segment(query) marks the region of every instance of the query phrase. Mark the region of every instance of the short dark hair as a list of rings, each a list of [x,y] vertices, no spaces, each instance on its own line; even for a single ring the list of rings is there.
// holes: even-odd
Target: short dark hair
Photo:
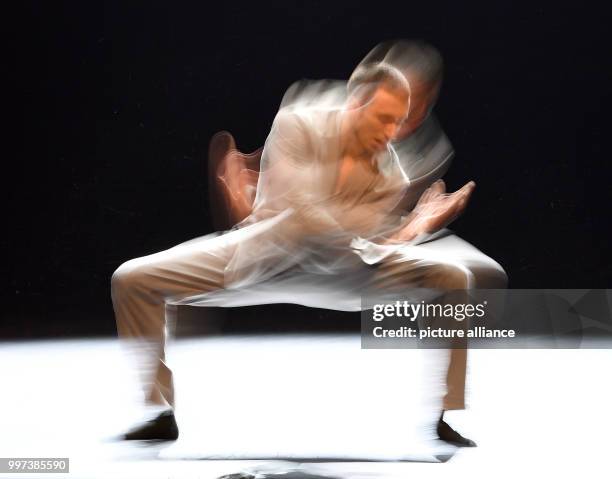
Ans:
[[[390,64],[383,62],[377,62],[375,63],[367,63],[357,67],[349,79],[347,86],[347,91],[349,96],[356,95],[362,96],[368,99],[373,95],[377,88],[382,86],[394,91],[398,91],[410,96],[410,87],[407,80],[400,70]]]

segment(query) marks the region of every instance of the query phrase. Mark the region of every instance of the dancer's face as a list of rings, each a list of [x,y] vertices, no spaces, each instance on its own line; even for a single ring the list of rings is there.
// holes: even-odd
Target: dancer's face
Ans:
[[[440,82],[430,83],[426,83],[413,81],[411,85],[410,110],[407,117],[396,134],[396,137],[400,139],[407,137],[419,127],[427,117],[431,109],[437,98],[440,86]]]
[[[364,104],[356,108],[353,125],[354,137],[365,151],[374,154],[386,148],[388,142],[394,138],[408,112],[408,94],[401,91],[393,90],[382,86],[377,89],[372,97]]]

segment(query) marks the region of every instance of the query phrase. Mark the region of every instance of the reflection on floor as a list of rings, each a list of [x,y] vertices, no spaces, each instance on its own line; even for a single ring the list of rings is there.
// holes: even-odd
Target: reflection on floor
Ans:
[[[611,349],[549,350],[474,350],[470,352],[468,410],[448,414],[449,422],[478,442],[479,448],[456,450],[434,440],[431,425],[435,420],[444,361],[439,352],[412,350],[361,350],[358,335],[286,335],[282,336],[238,336],[177,340],[169,346],[169,362],[174,371],[177,391],[177,418],[182,434],[175,444],[130,444],[111,439],[144,416],[140,406],[141,395],[128,360],[116,340],[46,341],[2,344],[0,348],[0,375],[2,379],[0,457],[70,457],[70,473],[64,477],[212,478],[257,468],[275,471],[296,469],[325,477],[362,478],[477,476],[514,477],[519,474],[551,476],[561,472],[599,471],[603,478],[609,473],[608,454],[612,421]]]

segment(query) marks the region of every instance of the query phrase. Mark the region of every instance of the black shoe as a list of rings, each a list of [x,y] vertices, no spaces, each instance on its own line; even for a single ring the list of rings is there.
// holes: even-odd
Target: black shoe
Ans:
[[[440,418],[437,425],[437,433],[439,438],[444,441],[454,445],[458,447],[477,447],[477,444],[472,440],[464,437],[452,428],[441,418]]]
[[[121,439],[126,440],[149,440],[166,441],[175,440],[178,438],[179,432],[173,411],[169,410],[161,413],[153,419],[140,426],[138,426],[121,436]]]

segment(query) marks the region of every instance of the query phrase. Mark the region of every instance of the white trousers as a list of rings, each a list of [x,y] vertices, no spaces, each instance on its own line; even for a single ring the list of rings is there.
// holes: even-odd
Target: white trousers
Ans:
[[[468,243],[446,230],[435,239],[423,244],[402,247],[373,268],[356,260],[356,265],[362,264],[353,274],[319,275],[296,273],[294,267],[286,274],[277,275],[247,288],[234,289],[224,284],[225,271],[238,246],[248,248],[250,242],[254,247],[265,239],[260,228],[248,227],[223,234],[212,234],[183,243],[164,251],[127,261],[114,272],[111,283],[112,298],[119,338],[139,345],[138,358],[147,404],[174,407],[175,401],[172,373],[165,360],[165,341],[176,320],[176,307],[181,304],[207,306],[235,306],[287,302],[308,306],[342,310],[360,310],[360,291],[365,287],[375,286],[380,289],[415,287],[450,289],[489,288],[505,288],[507,280],[506,274],[499,264]],[[464,409],[467,348],[450,348],[443,409]]]

